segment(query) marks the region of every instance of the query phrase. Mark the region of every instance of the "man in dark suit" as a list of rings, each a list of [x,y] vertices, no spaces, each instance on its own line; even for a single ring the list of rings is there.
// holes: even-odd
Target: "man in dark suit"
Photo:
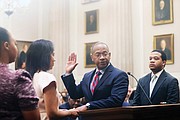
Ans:
[[[163,51],[159,50],[153,50],[150,55],[149,60],[150,60],[149,67],[150,68],[152,72],[148,74],[139,80],[139,83],[135,92],[133,101],[133,105],[142,105],[159,104],[163,103],[172,104],[177,103],[179,100],[179,91],[178,80],[164,70],[164,68],[166,64],[166,55]],[[139,84],[141,84],[146,94],[149,96],[150,102],[140,87]]]
[[[122,106],[122,104],[126,96],[128,89],[128,77],[126,73],[114,67],[113,66],[110,62],[111,52],[110,54],[109,49],[106,44],[101,42],[97,42],[97,43],[93,45],[91,51],[91,55],[92,61],[96,64],[96,68],[93,70],[85,74],[82,80],[79,85],[76,85],[75,82],[72,72],[74,70],[78,63],[76,61],[76,55],[73,53],[70,55],[66,66],[66,72],[65,74],[61,76],[66,87],[71,98],[76,99],[84,97],[87,103],[86,104],[82,106],[77,108],[78,110],[83,111],[89,109],[109,108],[114,107]],[[98,78],[97,82],[96,78]]]

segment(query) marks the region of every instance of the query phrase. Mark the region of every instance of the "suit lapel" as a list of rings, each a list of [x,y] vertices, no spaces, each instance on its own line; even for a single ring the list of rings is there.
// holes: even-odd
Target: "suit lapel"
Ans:
[[[152,94],[151,98],[153,98],[159,89],[162,84],[166,79],[166,75],[167,76],[165,71],[163,71],[161,75],[160,75],[154,88]]]
[[[92,94],[90,88],[91,82],[95,73],[96,69],[91,72],[90,73],[87,77],[88,82],[86,82],[88,87],[87,86],[88,96],[89,94],[91,99],[92,98]]]
[[[150,96],[150,83],[151,77],[151,73],[147,75],[145,79],[145,86],[143,86],[144,89],[147,95]]]
[[[103,75],[97,85],[94,92],[94,95],[96,91],[102,84],[103,86],[103,84],[111,74],[111,72],[112,72],[114,67],[111,65],[109,65],[107,69],[105,71]]]

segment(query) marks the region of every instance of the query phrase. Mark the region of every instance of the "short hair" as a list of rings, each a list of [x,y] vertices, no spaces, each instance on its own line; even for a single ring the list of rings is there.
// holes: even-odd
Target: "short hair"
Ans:
[[[9,42],[9,35],[8,31],[4,28],[0,27],[0,49],[1,47],[3,42]]]
[[[40,39],[41,40],[37,40],[31,44],[27,52],[26,69],[29,73],[33,76],[35,72],[37,72],[39,70],[46,71],[50,69],[50,64],[51,54],[53,53],[54,49],[53,44],[52,42],[48,40]]]
[[[107,44],[102,42],[97,42],[92,45],[90,54],[92,54],[94,51],[94,47],[100,44],[102,44],[106,46],[109,52],[109,48]]]
[[[159,49],[155,49],[157,50],[153,50],[152,52],[157,52],[161,54],[162,61],[166,61],[167,60],[167,56],[166,56],[165,52]]]

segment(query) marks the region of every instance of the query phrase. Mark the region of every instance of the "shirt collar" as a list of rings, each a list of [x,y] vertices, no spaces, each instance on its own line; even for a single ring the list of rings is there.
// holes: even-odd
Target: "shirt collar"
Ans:
[[[165,69],[162,69],[162,70],[155,74],[151,73],[151,78],[155,75],[156,75],[158,79],[159,77],[163,71]]]
[[[110,64],[110,63],[103,69],[99,71],[103,74],[100,75],[104,74],[105,70],[107,69]],[[96,68],[96,72],[95,73],[99,70]]]

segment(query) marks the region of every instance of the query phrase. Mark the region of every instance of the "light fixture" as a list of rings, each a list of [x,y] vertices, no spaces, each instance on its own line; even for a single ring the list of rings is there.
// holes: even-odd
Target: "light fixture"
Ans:
[[[29,5],[30,1],[31,0],[0,0],[0,7],[1,11],[5,11],[3,12],[9,16],[12,15],[17,8],[25,8]]]

